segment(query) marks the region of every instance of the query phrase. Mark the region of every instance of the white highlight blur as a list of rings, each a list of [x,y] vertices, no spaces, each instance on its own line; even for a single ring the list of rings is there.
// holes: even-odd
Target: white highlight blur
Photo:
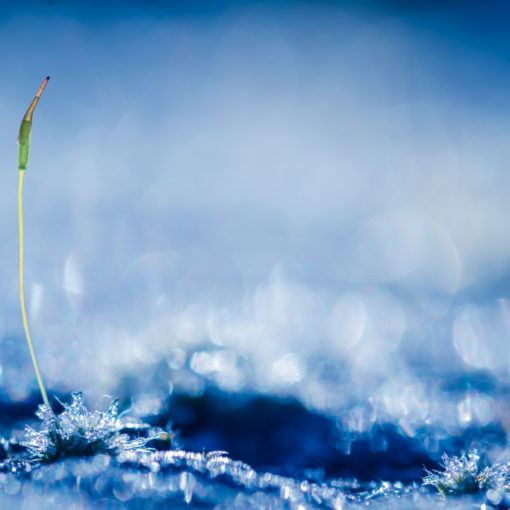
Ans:
[[[510,317],[508,300],[502,299],[495,303],[482,306],[468,306],[459,311],[453,326],[453,338],[455,347],[466,363],[477,368],[483,368],[494,369],[504,367],[509,367],[510,345],[508,341],[510,337]]]
[[[38,316],[41,309],[43,300],[44,292],[44,288],[40,285],[34,282],[31,287],[30,298],[29,313],[30,319],[36,319]]]
[[[345,248],[341,258],[346,278],[359,282],[381,283],[407,279],[408,285],[423,292],[441,292],[453,295],[457,290],[461,280],[462,268],[459,256],[448,232],[443,226],[411,211],[386,211],[373,217],[362,225]]]
[[[77,307],[79,305],[81,296],[84,292],[84,284],[81,267],[78,257],[75,253],[71,253],[66,259],[64,267],[63,282],[63,287],[69,300],[73,306]]]

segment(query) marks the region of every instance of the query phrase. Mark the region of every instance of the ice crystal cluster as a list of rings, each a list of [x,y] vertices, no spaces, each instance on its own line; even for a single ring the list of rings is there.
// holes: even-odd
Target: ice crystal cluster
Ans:
[[[150,428],[143,437],[132,438],[127,434],[122,432],[126,425],[118,414],[118,400],[113,401],[107,411],[89,411],[84,404],[84,398],[82,392],[73,392],[70,404],[63,403],[64,411],[57,416],[45,406],[41,405],[36,414],[43,423],[40,430],[35,430],[27,425],[25,439],[23,445],[29,453],[32,460],[40,462],[51,462],[64,457],[93,455],[100,452],[104,453],[117,454],[123,451],[144,448],[149,441],[158,437],[158,431]]]
[[[458,494],[476,492],[481,490],[505,492],[510,491],[510,463],[500,464],[496,464],[489,466],[484,464],[478,451],[473,450],[467,453],[463,452],[460,457],[454,456],[450,457],[446,454],[442,455],[443,466],[444,470],[431,472],[424,478],[424,484],[435,486],[440,493],[444,495],[449,494]]]

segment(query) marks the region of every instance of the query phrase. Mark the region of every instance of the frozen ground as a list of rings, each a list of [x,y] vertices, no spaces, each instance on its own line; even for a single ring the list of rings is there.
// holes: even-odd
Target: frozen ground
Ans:
[[[39,426],[34,416],[39,398],[23,335],[17,295],[17,252],[15,139],[21,116],[44,75],[52,76],[34,119],[31,165],[25,179],[26,288],[35,347],[50,394],[68,403],[71,391],[82,390],[90,407],[106,410],[113,396],[131,419],[179,432],[180,450],[167,450],[164,442],[152,442],[156,452],[113,452],[37,466],[7,461],[0,475],[0,505],[15,508],[138,508],[190,506],[220,508],[462,508],[508,506],[507,494],[487,486],[473,494],[443,497],[421,482],[427,470],[440,469],[441,457],[477,447],[490,467],[510,460],[507,439],[510,428],[510,210],[509,31],[507,2],[370,2],[175,2],[169,7],[160,2],[51,3],[31,1],[22,10],[13,4],[0,12],[0,119],[0,434],[11,441],[9,454],[22,460],[24,425]]]

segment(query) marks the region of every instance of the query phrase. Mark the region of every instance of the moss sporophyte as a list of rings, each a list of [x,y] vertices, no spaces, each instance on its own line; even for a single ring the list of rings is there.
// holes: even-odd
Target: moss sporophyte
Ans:
[[[46,77],[22,120],[18,137],[18,156],[17,160],[19,173],[18,200],[19,244],[19,263],[20,301],[24,330],[36,376],[44,404],[40,406],[36,415],[43,422],[41,430],[37,431],[27,426],[25,440],[22,444],[29,454],[31,462],[51,462],[63,457],[89,455],[100,452],[114,454],[131,450],[143,451],[147,444],[156,439],[163,440],[169,445],[175,445],[175,435],[142,423],[131,422],[127,424],[118,413],[118,401],[113,401],[106,412],[96,410],[90,411],[85,407],[83,395],[79,392],[73,393],[71,403],[60,403],[64,409],[58,416],[52,411],[38,365],[29,330],[24,297],[24,274],[23,257],[24,253],[23,236],[23,209],[22,196],[24,175],[29,162],[32,120],[33,112],[48,81],[50,77]],[[130,431],[135,437],[131,437],[126,431]]]
[[[45,387],[40,373],[28,326],[24,294],[24,274],[23,257],[24,253],[23,236],[23,209],[22,196],[24,175],[28,165],[30,153],[30,148],[32,121],[33,112],[46,85],[50,76],[46,77],[29,107],[21,123],[18,138],[18,155],[17,159],[19,175],[18,194],[18,211],[19,233],[19,269],[20,299],[21,309],[25,334],[34,368],[44,404],[51,410]]]

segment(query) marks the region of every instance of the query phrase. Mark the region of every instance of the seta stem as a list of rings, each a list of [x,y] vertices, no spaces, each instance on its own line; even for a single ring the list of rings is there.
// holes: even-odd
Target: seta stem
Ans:
[[[23,257],[24,253],[23,234],[23,215],[22,194],[25,169],[19,169],[18,202],[19,239],[19,271],[20,293],[20,300],[24,329],[31,357],[44,404],[51,410],[44,384],[39,369],[29,331],[25,305],[24,290],[24,272]]]

